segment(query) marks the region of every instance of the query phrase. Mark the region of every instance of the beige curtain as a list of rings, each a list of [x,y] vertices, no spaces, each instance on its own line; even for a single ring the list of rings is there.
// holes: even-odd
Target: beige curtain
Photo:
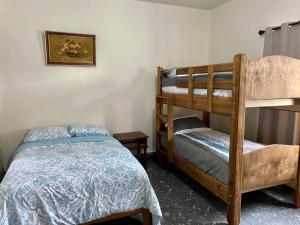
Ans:
[[[269,109],[261,109],[260,112],[258,134],[258,141],[267,144],[277,143],[286,144],[298,143],[298,134],[299,130],[298,126],[299,122],[299,115],[296,116],[295,113],[288,112]],[[289,26],[290,22],[282,24],[280,29],[273,31],[271,26],[266,29],[265,37],[264,52],[264,56],[279,55],[283,55],[291,57],[300,59],[300,25]]]

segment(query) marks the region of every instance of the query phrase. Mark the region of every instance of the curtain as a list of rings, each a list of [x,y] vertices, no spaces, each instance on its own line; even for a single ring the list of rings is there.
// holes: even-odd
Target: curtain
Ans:
[[[258,141],[267,144],[277,143],[284,144],[295,144],[299,143],[298,137],[299,131],[299,115],[291,112],[274,110],[270,109],[260,109],[259,123],[258,132]],[[270,27],[266,29],[265,37],[264,50],[264,56],[278,55],[282,55],[300,59],[300,25],[289,26],[290,22],[282,24],[280,29],[274,30]]]

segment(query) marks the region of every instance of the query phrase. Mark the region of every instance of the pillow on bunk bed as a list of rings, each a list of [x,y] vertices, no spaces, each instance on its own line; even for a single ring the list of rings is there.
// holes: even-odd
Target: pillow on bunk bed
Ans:
[[[36,142],[38,141],[49,140],[67,138],[71,138],[70,133],[69,135],[68,128],[66,127],[48,127],[46,128],[39,128],[29,129],[26,134],[24,139],[24,143]]]
[[[94,136],[101,135],[110,136],[110,135],[107,129],[104,127],[100,125],[94,124],[74,124],[76,125],[71,125],[69,128],[69,133],[70,133],[72,137],[90,136]]]
[[[198,116],[192,115],[193,116],[189,116],[176,118],[173,119],[173,131],[174,133],[180,131],[190,129],[200,128],[204,128],[208,127],[206,125]],[[165,125],[166,129],[167,127],[167,122]]]
[[[172,77],[176,76],[177,70],[175,69],[167,69],[169,70],[164,70],[163,75],[166,77]]]

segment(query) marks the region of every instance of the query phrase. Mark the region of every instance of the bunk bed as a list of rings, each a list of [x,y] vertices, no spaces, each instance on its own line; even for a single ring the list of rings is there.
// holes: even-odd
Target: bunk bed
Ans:
[[[228,207],[227,220],[230,225],[240,224],[241,194],[247,192],[283,184],[291,184],[294,189],[294,201],[296,208],[300,207],[300,181],[299,145],[285,145],[281,144],[263,145],[258,144],[250,151],[245,151],[247,142],[244,141],[245,115],[246,108],[257,107],[272,107],[290,111],[299,112],[300,99],[300,60],[282,56],[273,56],[250,60],[243,54],[237,54],[231,63],[181,68],[168,70],[158,67],[156,107],[156,151],[160,163],[164,157],[170,162],[190,176],[206,188],[226,202]],[[203,120],[209,128],[210,112],[230,117],[230,133],[228,137],[228,180],[217,179],[183,157],[174,150],[174,141],[173,122],[173,106],[203,111]],[[165,123],[169,124],[164,132]],[[167,106],[167,110],[163,110],[165,105]],[[164,145],[163,136],[166,141]]]

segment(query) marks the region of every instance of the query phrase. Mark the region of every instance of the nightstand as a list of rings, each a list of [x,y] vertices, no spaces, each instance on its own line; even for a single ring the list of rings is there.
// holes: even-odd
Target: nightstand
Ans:
[[[123,133],[113,134],[114,138],[115,138],[127,148],[131,151],[134,156],[138,159],[145,169],[147,169],[147,149],[148,147],[147,142],[148,136],[141,132],[130,132],[126,133]]]

